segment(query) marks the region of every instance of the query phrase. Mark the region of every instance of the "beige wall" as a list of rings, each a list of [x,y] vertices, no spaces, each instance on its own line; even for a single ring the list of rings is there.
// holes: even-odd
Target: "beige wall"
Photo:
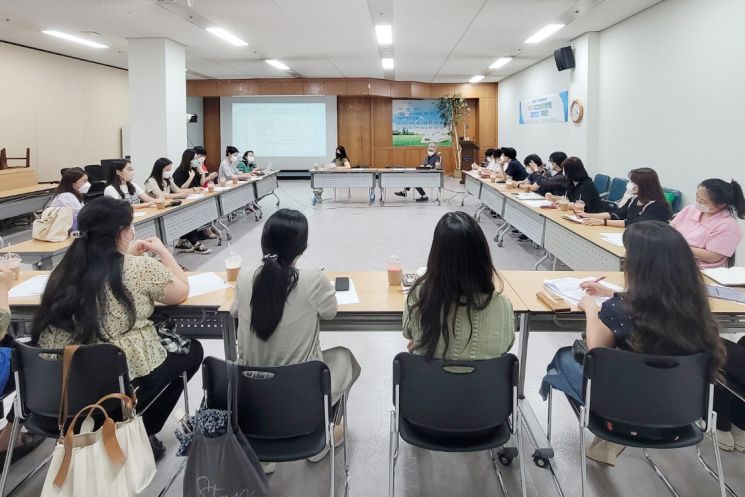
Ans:
[[[128,121],[128,75],[126,71],[24,48],[0,42],[0,58],[3,75],[0,79],[0,148],[6,147],[9,156],[24,156],[26,147],[31,147],[32,168],[36,168],[40,182],[58,179],[60,168],[98,163],[102,159],[119,157],[121,153],[121,127]]]

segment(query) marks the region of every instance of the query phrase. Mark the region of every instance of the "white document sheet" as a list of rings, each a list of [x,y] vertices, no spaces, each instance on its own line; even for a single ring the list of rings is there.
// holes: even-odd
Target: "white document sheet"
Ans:
[[[583,297],[587,295],[580,286],[581,283],[595,280],[597,277],[589,277],[582,279],[568,277],[551,280],[544,280],[544,285],[546,289],[561,297],[572,305],[576,306]],[[600,284],[616,292],[623,291],[623,288],[605,281],[601,281]],[[604,297],[594,297],[599,306],[608,299]]]
[[[568,220],[574,222],[578,224],[583,224],[582,218],[579,217],[575,215],[561,215],[562,219]]]
[[[622,247],[623,245],[622,236],[623,238],[623,233],[602,233],[601,236],[603,240],[614,245]]]
[[[198,199],[203,198],[204,194],[194,193],[189,195],[185,198],[188,200],[194,199]]]
[[[144,217],[146,213],[144,212],[137,212],[137,211],[133,213],[134,218],[135,217]]]
[[[539,199],[541,200],[535,199],[537,200],[522,200],[522,203],[530,207],[534,208],[547,207],[552,205],[552,202],[544,199]]]
[[[745,285],[745,267],[733,267],[729,268],[714,268],[704,269],[701,271],[721,285],[730,286],[741,286]]]
[[[9,294],[9,298],[26,298],[39,296],[43,293],[49,277],[48,275],[40,275],[31,278],[22,283],[19,284],[10,289]]]
[[[336,294],[337,302],[339,306],[343,305],[358,304],[360,301],[353,281],[350,277],[349,282],[349,291],[337,291]],[[331,279],[331,284],[334,285],[335,281]]]
[[[228,284],[214,272],[209,272],[197,275],[193,275],[188,277],[190,289],[189,298],[229,288],[232,287]]]
[[[543,196],[537,193],[533,192],[524,192],[517,195],[517,199],[522,200],[544,200]]]

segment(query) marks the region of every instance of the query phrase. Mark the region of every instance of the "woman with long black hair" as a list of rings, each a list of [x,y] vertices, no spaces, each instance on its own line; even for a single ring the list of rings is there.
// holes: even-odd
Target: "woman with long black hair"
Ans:
[[[135,209],[154,206],[154,199],[144,192],[140,186],[133,182],[134,178],[134,169],[128,158],[115,165],[110,168],[107,180],[107,185],[104,191],[104,196],[117,199],[123,200],[130,204]]]
[[[578,305],[586,314],[586,340],[588,350],[600,347],[621,349],[646,354],[673,355],[687,355],[704,352],[711,354],[711,377],[715,378],[725,361],[725,350],[719,337],[718,326],[711,312],[702,276],[684,238],[673,228],[666,223],[657,221],[644,221],[630,225],[623,233],[623,242],[627,255],[625,263],[625,291],[617,293],[599,283],[589,282],[582,285],[587,294]],[[557,352],[543,381],[541,392],[545,398],[550,387],[561,390],[579,402],[582,402],[582,365],[575,361],[571,347],[564,347]],[[588,457],[611,466],[625,447],[596,439],[587,452]],[[609,298],[600,305],[595,301],[596,296]],[[661,434],[644,434],[648,438],[665,437]]]
[[[360,367],[351,351],[340,346],[321,351],[319,334],[320,320],[332,320],[338,311],[335,290],[321,269],[297,269],[297,261],[307,248],[308,224],[306,217],[298,210],[280,209],[267,219],[262,232],[261,245],[263,257],[259,266],[242,267],[236,283],[235,297],[231,312],[238,317],[239,363],[251,366],[274,366],[295,364],[316,360],[325,362],[329,367],[331,374],[332,403],[336,404],[351,387],[360,374]],[[335,429],[335,446],[343,441],[344,433],[340,419]],[[327,453],[323,451],[309,460],[315,462],[321,460]],[[273,471],[273,465],[266,465],[265,472]]]
[[[514,315],[510,301],[501,294],[503,284],[493,265],[488,244],[482,230],[476,221],[466,213],[457,211],[445,214],[436,226],[427,264],[427,272],[416,281],[407,298],[403,316],[403,335],[410,340],[408,348],[411,352],[430,357],[454,360],[479,360],[500,356],[509,350],[514,340]]]
[[[166,450],[155,435],[160,432],[183,391],[182,373],[186,371],[190,378],[199,368],[204,352],[198,341],[192,339],[188,354],[169,353],[161,344],[154,325],[150,320],[156,302],[171,305],[182,303],[190,293],[188,279],[170,252],[157,238],[137,239],[133,223],[133,210],[129,203],[102,196],[85,205],[78,216],[78,234],[59,264],[51,273],[32,326],[32,340],[42,348],[62,348],[67,345],[82,344],[111,343],[124,351],[133,385],[138,387],[137,396],[141,405],[147,405],[157,397],[142,417],[156,457],[161,457]],[[161,262],[144,254],[157,254]]]

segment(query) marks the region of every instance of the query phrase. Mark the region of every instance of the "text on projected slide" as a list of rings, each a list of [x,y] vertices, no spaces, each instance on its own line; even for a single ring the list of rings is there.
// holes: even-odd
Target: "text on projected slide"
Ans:
[[[326,107],[324,103],[234,103],[232,107],[233,143],[240,151],[254,150],[258,156],[285,157],[297,156],[320,157],[327,155],[326,144]]]

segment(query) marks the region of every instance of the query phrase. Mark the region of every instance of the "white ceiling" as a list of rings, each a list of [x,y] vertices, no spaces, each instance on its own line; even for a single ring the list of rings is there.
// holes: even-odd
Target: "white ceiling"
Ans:
[[[186,46],[188,77],[235,78],[287,77],[284,73],[262,62],[265,57],[279,59],[304,77],[384,77],[374,31],[376,19],[393,20],[395,79],[402,81],[443,82],[464,82],[474,75],[485,71],[494,60],[505,55],[518,56],[515,60],[489,75],[485,81],[498,81],[548,56],[557,48],[586,32],[602,30],[647,8],[661,0],[143,0],[0,0],[0,40],[11,42],[123,68],[127,68],[127,38],[167,37]],[[109,49],[97,50],[56,39],[40,33],[44,29],[52,29],[79,35],[109,45]],[[525,45],[524,40],[543,26],[558,20],[568,20],[567,26],[539,45]],[[220,26],[249,42],[248,47],[232,47],[204,30],[208,26]]]

